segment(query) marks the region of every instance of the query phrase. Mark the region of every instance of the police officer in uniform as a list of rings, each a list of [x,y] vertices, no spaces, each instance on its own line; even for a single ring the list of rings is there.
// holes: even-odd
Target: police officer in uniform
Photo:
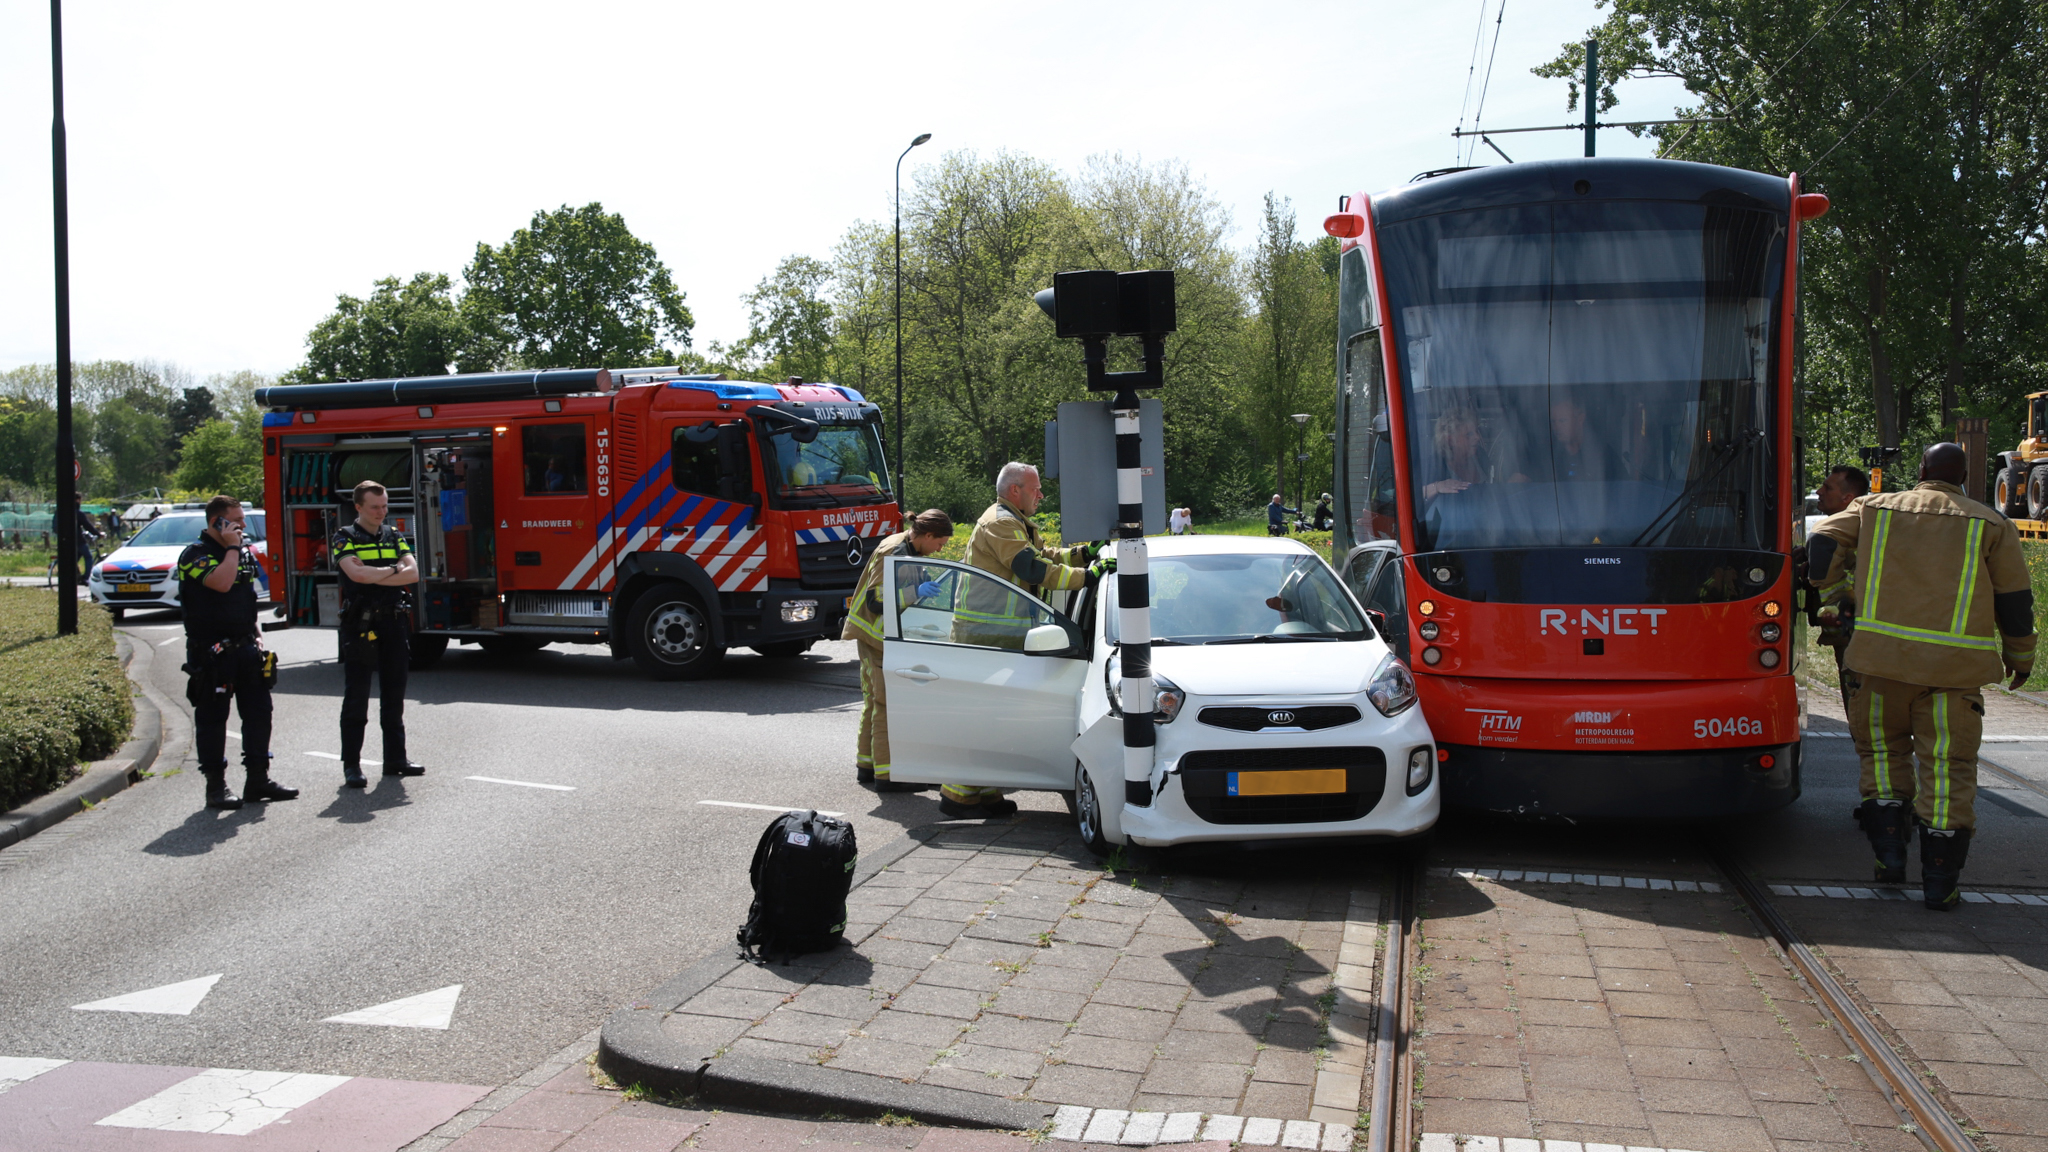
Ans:
[[[873,784],[878,792],[912,792],[926,790],[930,785],[891,782],[886,695],[882,666],[883,627],[881,589],[886,558],[906,555],[933,556],[951,540],[952,522],[946,512],[932,508],[912,518],[905,530],[882,540],[872,552],[852,598],[852,608],[840,638],[857,641],[863,702],[857,745],[857,781],[863,784]],[[934,583],[920,583],[916,589],[901,590],[911,598],[932,595],[938,590]]]
[[[1057,550],[1045,544],[1038,526],[1030,519],[1042,500],[1042,484],[1036,467],[1015,461],[1003,466],[997,478],[998,499],[979,519],[970,538],[966,558],[969,565],[1010,582],[1041,598],[1049,591],[1083,588],[1094,575],[1113,569],[1113,560],[1101,558],[1101,543],[1084,543]],[[991,581],[971,580],[955,608],[954,637],[958,642],[1020,650],[1036,609]],[[1016,802],[1005,799],[1000,789],[942,785],[940,811],[951,818],[997,817],[1016,812]]]
[[[1966,451],[1952,442],[1927,448],[1914,489],[1865,496],[1820,524],[1808,546],[1809,570],[1819,573],[1818,586],[1839,596],[1852,549],[1858,620],[1843,656],[1851,689],[1849,723],[1862,766],[1862,804],[1854,812],[1875,850],[1877,880],[1894,883],[1905,879],[1909,811],[1919,828],[1924,903],[1932,910],[1951,911],[1960,900],[1958,883],[1974,827],[1974,797],[1984,709],[1981,686],[2010,672],[2015,689],[2029,677],[2034,657],[2033,596],[2017,530],[2007,518],[1963,493],[1968,471]]]
[[[246,514],[237,499],[221,494],[208,501],[202,535],[181,553],[176,568],[186,639],[187,697],[194,707],[194,740],[208,808],[235,811],[249,801],[291,800],[299,791],[276,784],[269,778],[269,746],[272,723],[272,707],[257,612],[258,567],[245,542]],[[231,702],[240,714],[242,752],[246,775],[242,798],[226,787],[226,724]]]
[[[406,539],[385,523],[389,496],[383,485],[365,480],[352,491],[357,520],[336,533],[329,548],[340,575],[341,619],[340,640],[345,676],[345,692],[341,718],[341,750],[346,787],[366,787],[359,761],[367,719],[370,682],[373,673],[379,683],[384,777],[416,777],[426,770],[407,758],[403,720],[404,697],[409,667],[413,588],[419,580],[419,569]]]

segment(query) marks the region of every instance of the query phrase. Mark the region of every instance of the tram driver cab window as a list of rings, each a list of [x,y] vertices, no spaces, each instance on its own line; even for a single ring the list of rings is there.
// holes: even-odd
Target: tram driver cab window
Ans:
[[[526,495],[562,495],[581,494],[587,491],[585,427],[579,424],[528,425],[522,429],[522,453],[524,469],[525,491]]]

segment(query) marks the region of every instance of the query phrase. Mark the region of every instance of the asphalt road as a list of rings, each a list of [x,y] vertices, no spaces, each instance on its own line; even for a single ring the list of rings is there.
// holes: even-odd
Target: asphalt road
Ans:
[[[719,681],[655,684],[599,647],[556,648],[506,660],[461,647],[412,680],[408,720],[412,754],[430,773],[409,781],[372,777],[368,793],[342,790],[337,753],[341,680],[331,631],[271,633],[283,666],[276,702],[275,777],[304,791],[300,799],[226,813],[206,812],[188,741],[174,722],[159,770],[185,770],[148,780],[65,826],[38,850],[0,858],[0,1055],[267,1069],[496,1085],[515,1078],[600,1024],[609,1012],[731,940],[748,907],[747,861],[771,812],[699,802],[803,806],[847,813],[870,849],[938,816],[934,794],[878,796],[854,784],[852,767],[859,699],[850,643],[826,644],[793,661],[735,653]],[[448,1030],[327,1024],[324,1018],[460,984],[463,988]],[[173,616],[134,616],[123,626],[148,653],[154,696],[183,710],[182,632]],[[191,1016],[75,1011],[73,1005],[220,973],[222,977]],[[573,791],[470,780],[474,776],[560,786]],[[1028,807],[1059,807],[1056,796],[1023,797]],[[378,756],[374,704],[365,755]]]

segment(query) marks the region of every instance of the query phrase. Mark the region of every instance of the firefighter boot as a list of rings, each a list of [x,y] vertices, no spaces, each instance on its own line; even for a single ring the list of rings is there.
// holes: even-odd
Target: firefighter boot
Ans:
[[[1853,813],[1869,840],[1875,853],[1875,880],[1880,883],[1904,883],[1910,830],[1908,812],[1903,802],[1866,799]]]
[[[209,809],[228,811],[239,810],[244,806],[244,801],[228,788],[225,777],[226,764],[200,770],[205,782],[205,806]]]
[[[1018,810],[1016,802],[1003,798],[998,798],[977,804],[966,804],[942,796],[939,806],[941,814],[951,819],[989,819],[1012,815]]]
[[[353,789],[362,789],[368,785],[358,762],[344,762],[343,766],[344,778],[344,786]]]
[[[1968,846],[1972,836],[1972,830],[1936,830],[1922,826],[1920,830],[1920,850],[1922,866],[1924,903],[1929,910],[1950,911],[1960,902],[1959,876],[1968,854]]]
[[[245,798],[250,801],[295,800],[299,795],[299,790],[280,785],[270,779],[267,763],[247,767],[244,792]]]
[[[875,773],[872,765],[856,763],[856,776],[857,784],[867,785],[875,782]]]

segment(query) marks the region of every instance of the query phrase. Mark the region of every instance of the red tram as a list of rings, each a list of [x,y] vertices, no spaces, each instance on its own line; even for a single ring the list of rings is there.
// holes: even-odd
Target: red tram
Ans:
[[[1798,539],[1799,394],[1793,371],[1799,226],[1828,208],[1791,179],[1675,160],[1587,159],[1494,166],[1422,178],[1387,194],[1349,196],[1324,226],[1341,239],[1336,559],[1363,602],[1383,614],[1419,681],[1423,708],[1439,743],[1445,803],[1538,817],[1697,817],[1773,809],[1797,798],[1804,698],[1793,672],[1800,646],[1790,553]]]

